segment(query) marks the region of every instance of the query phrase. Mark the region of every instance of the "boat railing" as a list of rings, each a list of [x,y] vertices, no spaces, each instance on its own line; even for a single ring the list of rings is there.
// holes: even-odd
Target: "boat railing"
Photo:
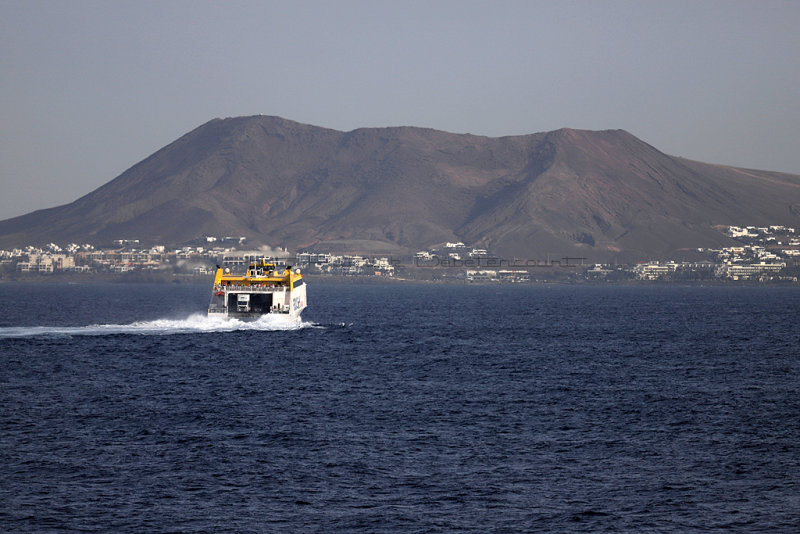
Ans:
[[[214,285],[214,291],[238,292],[259,293],[283,292],[287,289],[286,286],[251,285],[246,286],[244,285]]]

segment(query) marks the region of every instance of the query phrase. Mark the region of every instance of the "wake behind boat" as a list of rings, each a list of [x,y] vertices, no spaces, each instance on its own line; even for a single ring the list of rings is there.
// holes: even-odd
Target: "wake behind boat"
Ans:
[[[223,269],[218,266],[215,277],[211,300],[208,310],[208,317],[220,317],[247,320],[257,319],[267,314],[277,314],[296,320],[300,320],[300,314],[306,306],[306,286],[299,269],[292,271],[291,266],[280,270],[274,264],[262,259],[251,263],[244,275],[231,274],[229,268]]]

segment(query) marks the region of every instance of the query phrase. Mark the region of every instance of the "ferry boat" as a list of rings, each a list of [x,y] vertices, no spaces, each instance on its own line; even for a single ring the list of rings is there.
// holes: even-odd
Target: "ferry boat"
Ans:
[[[279,268],[274,264],[262,259],[251,263],[244,275],[231,274],[230,269],[217,266],[211,299],[208,310],[208,317],[220,317],[253,320],[269,314],[277,314],[298,321],[301,313],[306,306],[306,286],[299,269],[292,271],[291,267]]]

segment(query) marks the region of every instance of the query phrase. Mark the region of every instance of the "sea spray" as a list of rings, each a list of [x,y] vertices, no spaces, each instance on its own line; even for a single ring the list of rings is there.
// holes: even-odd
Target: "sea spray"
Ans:
[[[161,319],[134,322],[130,324],[95,324],[84,326],[21,326],[0,328],[0,338],[23,338],[44,336],[48,337],[77,336],[135,335],[162,335],[246,331],[275,331],[296,330],[316,326],[312,323],[292,320],[287,317],[274,315],[266,315],[254,321],[242,321],[234,319],[211,318],[199,313],[191,315],[184,319]]]

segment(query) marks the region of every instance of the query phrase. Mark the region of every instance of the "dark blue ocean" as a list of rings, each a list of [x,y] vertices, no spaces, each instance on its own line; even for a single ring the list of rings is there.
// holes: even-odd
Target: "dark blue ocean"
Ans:
[[[375,285],[309,285],[303,324],[215,322],[205,319],[209,285],[44,284],[0,285],[0,532],[423,532],[799,532],[800,524],[800,289],[761,287],[655,287]]]

